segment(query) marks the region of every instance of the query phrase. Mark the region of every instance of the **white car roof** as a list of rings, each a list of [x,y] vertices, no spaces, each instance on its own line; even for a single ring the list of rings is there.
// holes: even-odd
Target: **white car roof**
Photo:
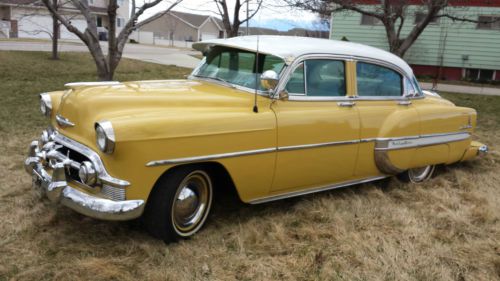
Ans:
[[[215,46],[225,46],[255,52],[257,51],[257,41],[259,53],[274,55],[284,59],[286,63],[290,63],[297,57],[308,54],[329,54],[350,56],[362,58],[369,58],[387,62],[397,66],[406,73],[409,77],[413,77],[413,71],[407,63],[399,57],[393,54],[383,50],[362,44],[342,41],[304,37],[284,36],[256,35],[252,36],[243,36],[224,39],[214,39],[193,43],[193,48],[204,53],[209,48]]]

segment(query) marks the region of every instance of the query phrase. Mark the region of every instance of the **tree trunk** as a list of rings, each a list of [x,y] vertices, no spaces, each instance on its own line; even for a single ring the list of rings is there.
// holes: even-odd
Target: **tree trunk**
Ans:
[[[52,55],[51,59],[56,60],[60,59],[59,58],[58,49],[58,41],[60,32],[59,23],[56,16],[52,15],[53,30],[52,35]],[[53,6],[56,11],[58,8],[58,0],[53,0]]]

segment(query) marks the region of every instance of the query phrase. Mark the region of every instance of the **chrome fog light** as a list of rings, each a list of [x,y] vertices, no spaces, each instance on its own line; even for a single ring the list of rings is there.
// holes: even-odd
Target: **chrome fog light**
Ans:
[[[40,109],[43,115],[49,117],[51,116],[52,106],[51,99],[50,95],[46,93],[42,93],[41,95],[40,93]]]
[[[81,163],[79,171],[79,177],[81,182],[87,185],[91,186],[95,185],[97,180],[97,176],[96,171],[93,164],[89,161],[85,161]]]

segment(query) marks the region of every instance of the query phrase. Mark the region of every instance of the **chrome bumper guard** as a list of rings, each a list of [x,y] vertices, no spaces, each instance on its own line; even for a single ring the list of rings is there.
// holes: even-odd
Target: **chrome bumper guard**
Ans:
[[[29,155],[24,164],[26,170],[32,177],[33,187],[40,193],[41,197],[47,197],[50,201],[64,205],[84,215],[98,219],[109,220],[128,220],[136,218],[142,215],[145,203],[144,200],[131,200],[115,201],[95,196],[81,191],[69,185],[66,175],[66,166],[77,165],[80,164],[67,158],[63,158],[59,153],[46,144],[43,149],[39,149],[39,141],[33,141],[30,146]],[[49,164],[53,170],[52,175],[49,175],[42,164],[51,160],[56,160],[54,164]]]
[[[483,156],[487,154],[488,154],[489,150],[489,149],[487,145],[483,145],[479,147],[478,150],[478,154],[479,156]]]

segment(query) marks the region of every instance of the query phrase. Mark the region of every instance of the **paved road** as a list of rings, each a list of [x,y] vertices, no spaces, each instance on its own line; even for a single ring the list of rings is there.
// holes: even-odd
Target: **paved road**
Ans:
[[[170,65],[174,65],[182,67],[195,68],[200,60],[189,55],[195,54],[199,54],[199,52],[185,49],[134,44],[127,44],[124,51],[123,57],[161,64]],[[0,40],[0,50],[36,51],[44,51],[51,52],[51,41],[16,41]],[[62,52],[89,52],[86,46],[79,42],[66,41],[59,44],[59,50]],[[107,51],[107,44],[105,43],[101,45],[105,54]]]

